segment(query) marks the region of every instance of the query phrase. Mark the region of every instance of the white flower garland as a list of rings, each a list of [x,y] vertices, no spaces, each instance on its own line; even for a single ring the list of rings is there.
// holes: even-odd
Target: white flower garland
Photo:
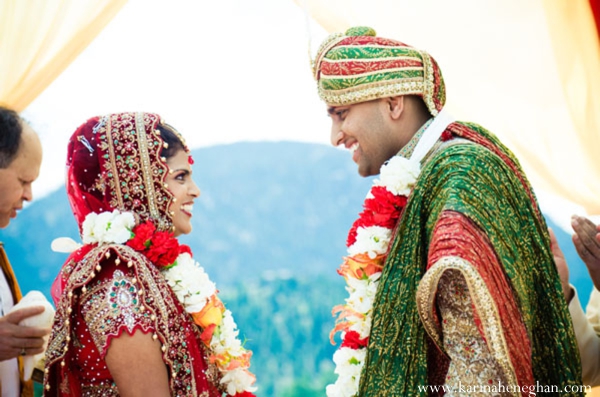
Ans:
[[[340,317],[347,323],[342,334],[342,341],[348,331],[356,331],[362,339],[370,337],[373,303],[381,275],[381,271],[377,271],[357,279],[350,274],[345,274],[349,296],[345,301]],[[342,346],[335,352],[333,359],[336,366],[334,371],[338,376],[335,383],[327,386],[326,393],[328,397],[351,397],[357,395],[362,371],[367,351],[367,347],[353,348]],[[375,180],[373,186],[381,186],[396,196],[408,196],[412,190],[420,172],[420,163],[396,155],[381,167],[379,179]],[[356,241],[347,249],[351,258],[366,254],[370,259],[387,254],[392,234],[392,229],[376,226],[367,226],[357,228]],[[366,198],[373,197],[370,191]]]
[[[238,393],[248,392],[253,393],[258,388],[252,386],[256,378],[248,369],[251,352],[245,349],[238,337],[237,326],[229,310],[222,310],[221,318],[215,328],[209,343],[210,349],[216,358],[215,363],[221,374],[220,383],[225,387],[227,394],[234,396]],[[218,291],[202,267],[187,252],[178,255],[174,266],[161,269],[162,274],[184,308],[190,314],[199,313],[213,303]],[[132,213],[115,210],[111,212],[91,213],[86,216],[82,226],[82,241],[87,244],[97,243],[102,244],[123,244],[133,237],[132,230],[136,224]],[[82,246],[69,239],[59,238],[52,242],[52,249],[61,252],[70,252]]]

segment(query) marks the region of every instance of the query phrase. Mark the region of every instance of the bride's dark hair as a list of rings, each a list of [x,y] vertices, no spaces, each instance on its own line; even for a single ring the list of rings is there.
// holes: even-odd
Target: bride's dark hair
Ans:
[[[173,127],[168,124],[160,122],[157,127],[164,142],[168,144],[168,148],[163,148],[161,152],[161,156],[167,159],[173,157],[179,150],[185,150],[185,146],[181,140]]]

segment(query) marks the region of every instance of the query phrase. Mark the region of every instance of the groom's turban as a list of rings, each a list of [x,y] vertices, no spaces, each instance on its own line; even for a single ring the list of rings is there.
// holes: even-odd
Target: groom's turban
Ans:
[[[435,116],[443,108],[445,101],[445,88],[440,69],[435,60],[427,53],[394,40],[377,37],[373,29],[366,27],[353,27],[342,34],[338,33],[330,35],[319,48],[313,67],[314,76],[317,81],[319,95],[327,104],[335,106],[352,104],[385,97],[414,94],[422,97],[431,114]]]

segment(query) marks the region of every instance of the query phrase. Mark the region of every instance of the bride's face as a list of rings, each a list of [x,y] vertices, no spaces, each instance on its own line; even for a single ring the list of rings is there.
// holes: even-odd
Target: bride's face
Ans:
[[[183,150],[178,150],[175,155],[167,159],[166,163],[169,168],[169,173],[165,181],[168,185],[168,189],[172,192],[174,199],[169,209],[172,213],[172,217],[174,228],[174,235],[189,234],[192,230],[191,220],[194,200],[200,196],[200,191],[198,187],[192,179],[192,169],[188,159],[188,154]]]

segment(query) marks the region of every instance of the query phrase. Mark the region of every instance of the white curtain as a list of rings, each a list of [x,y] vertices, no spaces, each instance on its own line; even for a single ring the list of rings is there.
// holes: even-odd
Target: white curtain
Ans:
[[[0,0],[0,102],[20,112],[41,93],[77,56],[97,35],[119,11],[127,0]]]

